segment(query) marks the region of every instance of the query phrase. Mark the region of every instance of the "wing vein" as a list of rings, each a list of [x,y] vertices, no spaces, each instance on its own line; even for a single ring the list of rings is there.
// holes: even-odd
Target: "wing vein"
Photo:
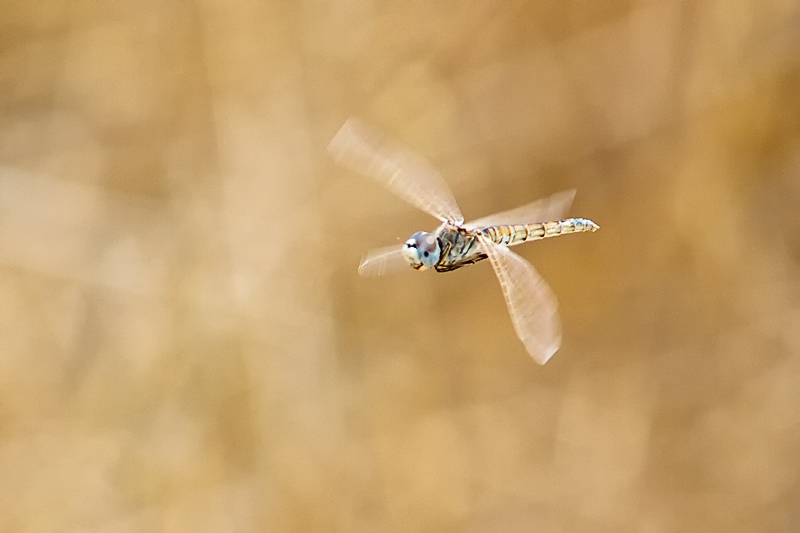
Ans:
[[[463,223],[463,216],[444,178],[423,158],[392,140],[382,132],[356,119],[348,119],[330,142],[328,148],[336,162],[374,179],[400,198],[440,220],[458,224]]]
[[[549,286],[541,277],[531,264],[505,246],[496,244],[485,238],[481,238],[482,245],[497,275],[515,331],[528,352],[537,363],[544,364],[552,357],[561,345],[561,328],[557,308],[557,300]]]
[[[478,228],[496,225],[527,224],[557,220],[562,219],[573,202],[576,192],[574,188],[556,193],[550,196],[513,209],[494,214],[465,224],[466,228]]]

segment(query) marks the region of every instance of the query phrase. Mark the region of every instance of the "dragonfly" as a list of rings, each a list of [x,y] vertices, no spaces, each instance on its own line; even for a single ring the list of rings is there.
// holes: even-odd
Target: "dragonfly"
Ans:
[[[418,231],[403,243],[370,251],[362,259],[358,271],[362,276],[378,276],[409,269],[448,272],[488,259],[499,281],[515,332],[534,361],[543,365],[559,350],[562,338],[557,299],[549,286],[530,263],[509,248],[523,243],[573,233],[598,231],[599,226],[590,220],[581,218],[561,218],[573,202],[575,190],[567,190],[516,208],[466,223],[453,195],[441,174],[423,157],[392,139],[382,131],[359,119],[352,118],[347,120],[329,143],[328,151],[337,163],[375,180],[401,199],[438,219],[442,224],[432,232]]]

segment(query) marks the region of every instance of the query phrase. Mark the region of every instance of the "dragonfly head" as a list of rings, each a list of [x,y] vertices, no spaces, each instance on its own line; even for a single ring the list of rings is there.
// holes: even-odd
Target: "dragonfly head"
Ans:
[[[435,266],[439,261],[441,253],[441,248],[439,240],[434,234],[423,232],[417,232],[410,237],[405,243],[403,249],[403,254],[405,258],[412,267],[417,270],[424,270]]]

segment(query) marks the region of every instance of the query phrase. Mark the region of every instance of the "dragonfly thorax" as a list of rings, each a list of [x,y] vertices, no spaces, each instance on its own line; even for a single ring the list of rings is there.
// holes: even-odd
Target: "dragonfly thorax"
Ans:
[[[417,232],[410,237],[405,243],[403,247],[403,254],[407,262],[416,270],[423,270],[434,267],[440,261],[441,251],[441,244],[437,236],[431,233],[423,232]]]

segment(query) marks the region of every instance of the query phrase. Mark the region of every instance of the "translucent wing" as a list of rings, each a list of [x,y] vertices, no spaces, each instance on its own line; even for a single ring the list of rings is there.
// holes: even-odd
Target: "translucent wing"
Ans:
[[[576,193],[575,189],[571,189],[556,193],[546,198],[535,201],[517,208],[488,216],[465,224],[469,228],[477,228],[495,225],[516,224],[528,224],[562,219],[573,202]]]
[[[561,328],[557,310],[557,300],[551,289],[529,262],[505,247],[482,238],[483,250],[487,254],[499,280],[515,330],[529,353],[538,364],[545,364],[559,348],[561,343]]]
[[[402,244],[389,247],[373,250],[367,253],[362,259],[358,270],[359,274],[366,277],[377,276],[399,272],[404,270],[411,271],[411,267],[402,254]]]
[[[342,127],[330,142],[328,149],[337,162],[375,179],[400,198],[441,220],[459,224],[463,223],[463,217],[449,188],[441,175],[423,158],[389,139],[385,134],[352,117]]]

